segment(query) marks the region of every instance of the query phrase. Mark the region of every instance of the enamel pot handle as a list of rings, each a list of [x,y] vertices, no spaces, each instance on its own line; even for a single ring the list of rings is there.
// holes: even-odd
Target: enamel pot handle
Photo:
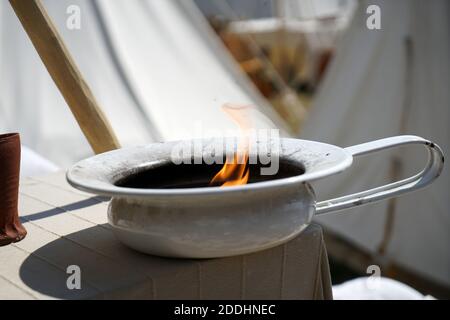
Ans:
[[[378,187],[357,193],[337,198],[319,202],[316,205],[316,214],[321,214],[333,212],[366,204],[393,197],[425,187],[437,178],[442,171],[444,163],[444,156],[441,148],[432,142],[417,136],[406,135],[387,138],[345,148],[352,156],[359,156],[378,151],[399,146],[411,144],[419,144],[425,146],[428,151],[428,160],[424,169],[417,174],[408,178]]]

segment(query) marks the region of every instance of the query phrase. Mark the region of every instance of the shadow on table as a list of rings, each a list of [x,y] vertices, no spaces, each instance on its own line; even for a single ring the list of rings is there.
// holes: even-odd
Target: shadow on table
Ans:
[[[106,229],[106,226],[99,225],[69,235],[51,242],[38,249],[28,256],[22,264],[20,268],[20,276],[24,283],[32,289],[47,296],[63,299],[73,299],[95,297],[100,293],[100,289],[89,283],[85,276],[93,272],[100,277],[98,278],[104,281],[101,276],[107,266],[101,263],[97,266],[94,265],[99,258],[99,254],[76,243],[78,239],[84,239],[84,242],[92,240],[94,245],[101,238],[106,230],[110,235],[110,241],[118,241],[113,238],[112,232]],[[80,279],[81,289],[69,289],[68,285],[76,283],[78,275],[68,271],[68,266],[78,266],[81,272]]]
[[[42,219],[64,213],[68,211],[72,211],[80,209],[99,204],[101,202],[105,202],[110,200],[109,198],[96,196],[87,199],[72,203],[64,206],[58,207],[40,212],[23,217],[20,218],[22,223],[29,221],[34,221]]]
[[[151,269],[156,273],[168,274],[172,273],[169,269],[174,265],[178,271],[185,270],[197,262],[187,259],[162,258],[141,253],[127,247],[117,240],[108,224],[103,224],[72,233],[48,243],[33,252],[25,260],[20,267],[20,276],[24,283],[33,290],[50,298],[65,299],[87,299],[120,298],[124,297],[142,299],[149,299],[153,298],[152,285],[148,273]],[[80,268],[81,274],[81,288],[70,290],[70,284],[74,284],[76,275],[72,271],[68,272],[68,266],[76,266]]]

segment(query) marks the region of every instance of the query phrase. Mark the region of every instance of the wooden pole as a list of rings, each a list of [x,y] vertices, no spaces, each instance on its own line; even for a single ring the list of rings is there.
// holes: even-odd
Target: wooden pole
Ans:
[[[84,80],[55,26],[45,10],[40,0],[9,0],[10,3],[52,78],[69,106],[87,140],[96,154],[119,148],[119,143],[106,117],[99,106],[87,84]]]

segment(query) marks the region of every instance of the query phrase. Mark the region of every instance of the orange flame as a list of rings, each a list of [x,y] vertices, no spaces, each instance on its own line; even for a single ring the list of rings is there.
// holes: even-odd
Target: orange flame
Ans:
[[[221,170],[217,173],[211,181],[210,184],[215,185],[221,183],[221,187],[229,186],[242,185],[247,183],[249,178],[249,169],[247,163],[248,159],[248,155],[244,155],[244,163],[239,165],[238,156],[234,155],[230,161],[228,157],[224,165]]]
[[[233,120],[238,125],[241,132],[237,153],[232,156],[228,156],[223,167],[213,178],[210,182],[210,185],[220,185],[221,187],[232,186],[247,184],[249,177],[248,157],[249,142],[248,133],[252,126],[248,111],[253,107],[246,105],[225,104],[222,108]]]

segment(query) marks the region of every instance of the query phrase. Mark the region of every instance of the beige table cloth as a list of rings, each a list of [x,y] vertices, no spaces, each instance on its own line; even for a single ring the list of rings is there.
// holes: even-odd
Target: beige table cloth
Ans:
[[[27,238],[20,242],[0,248],[0,299],[331,299],[331,284],[327,256],[321,228],[313,223],[300,236],[286,244],[257,253],[227,258],[200,260],[170,259],[141,254],[122,245],[114,236],[107,222],[107,199],[88,194],[74,189],[67,184],[63,172],[40,178],[28,178],[21,181],[19,207],[21,218],[28,231]],[[67,284],[69,277],[73,276],[70,266],[79,267],[81,289],[69,289]],[[71,277],[69,283],[74,283]]]

